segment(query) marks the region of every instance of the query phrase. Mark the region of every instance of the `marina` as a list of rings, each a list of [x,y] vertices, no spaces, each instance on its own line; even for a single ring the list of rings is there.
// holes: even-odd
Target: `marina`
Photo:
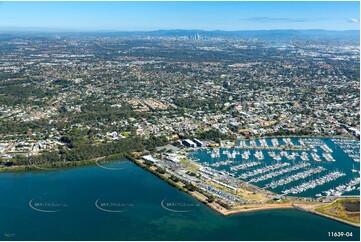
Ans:
[[[267,172],[270,171],[282,168],[290,165],[290,163],[275,163],[277,164],[270,165],[260,168],[250,171],[246,173],[241,174],[237,177],[239,177],[243,179],[247,179],[247,178],[262,174]]]
[[[359,151],[358,141],[350,139],[303,138],[265,138],[257,140],[242,140],[234,143],[234,148],[226,147],[222,147],[206,149],[195,149],[189,153],[189,158],[199,163],[204,166],[208,166],[227,174],[235,179],[247,182],[281,195],[311,197],[315,198],[325,196],[358,195],[360,187],[359,183],[360,171],[359,164],[355,154]]]
[[[231,172],[232,171],[236,171],[248,168],[259,165],[262,163],[260,162],[253,161],[251,162],[246,162],[239,165],[230,167]]]
[[[225,160],[227,161],[221,161],[214,163],[209,166],[213,167],[218,167],[223,166],[232,165],[234,162],[230,160]]]
[[[262,176],[251,179],[249,182],[258,182],[263,181],[288,173],[292,171],[294,171],[305,168],[311,165],[309,164],[311,163],[302,163],[289,167],[283,169],[268,173]]]
[[[356,162],[360,162],[360,144],[359,142],[355,140],[343,139],[332,139],[333,142],[346,154],[352,159]]]
[[[322,177],[312,180],[303,183],[297,186],[293,187],[289,189],[283,190],[282,193],[286,195],[291,193],[292,194],[298,194],[308,190],[324,184],[335,180],[340,177],[344,176],[347,174],[337,171],[333,172],[332,172]]]
[[[348,182],[346,184],[342,184],[333,189],[329,189],[329,190],[323,192],[325,195],[330,196],[342,196],[344,193],[353,191],[358,190],[359,190],[359,187],[356,186],[360,184],[360,177],[355,177],[357,178],[352,179]]]
[[[327,169],[321,166],[320,166],[318,167],[309,169],[305,171],[297,173],[293,175],[285,177],[276,181],[272,181],[272,182],[265,185],[265,188],[276,188],[280,186],[283,186],[296,181],[307,178],[311,176],[326,170]]]

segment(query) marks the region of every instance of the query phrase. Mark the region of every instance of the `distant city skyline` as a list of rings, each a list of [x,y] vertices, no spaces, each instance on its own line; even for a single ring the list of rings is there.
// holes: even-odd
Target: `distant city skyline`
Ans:
[[[301,29],[350,30],[359,30],[360,22],[360,2],[355,1],[351,2],[0,2],[0,30],[32,30],[36,29],[51,30],[83,30],[93,31],[97,30],[112,31],[147,31],[165,29],[188,29],[211,30],[224,30],[228,31],[241,30]]]

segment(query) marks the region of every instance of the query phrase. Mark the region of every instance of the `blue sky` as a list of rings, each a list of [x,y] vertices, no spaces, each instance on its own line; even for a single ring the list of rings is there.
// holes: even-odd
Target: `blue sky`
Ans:
[[[146,30],[169,29],[238,30],[303,29],[319,29],[342,30],[359,29],[360,21],[359,2],[0,2],[0,27],[16,27],[21,28],[36,27],[49,29],[120,30]]]

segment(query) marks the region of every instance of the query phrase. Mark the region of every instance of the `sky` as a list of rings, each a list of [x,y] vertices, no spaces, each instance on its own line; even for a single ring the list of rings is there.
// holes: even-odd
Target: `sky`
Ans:
[[[165,29],[189,29],[212,30],[260,30],[283,29],[312,29],[345,30],[359,29],[360,23],[360,2],[355,2],[0,2],[0,28],[21,29],[41,28],[51,30],[108,30],[143,31]]]

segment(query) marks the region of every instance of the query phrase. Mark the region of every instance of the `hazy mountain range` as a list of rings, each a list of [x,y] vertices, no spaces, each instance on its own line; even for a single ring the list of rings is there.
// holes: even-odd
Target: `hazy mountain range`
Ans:
[[[184,30],[180,29],[172,30],[138,31],[98,31],[76,30],[66,30],[56,29],[58,30],[35,28],[22,28],[0,27],[0,38],[2,37],[21,34],[26,35],[50,35],[48,34],[79,36],[109,36],[116,37],[114,36],[138,37],[136,36],[171,37],[194,36],[197,34],[203,37],[227,37],[247,39],[274,40],[286,40],[296,38],[317,40],[318,39],[338,40],[359,41],[360,37],[360,30],[347,30],[343,31],[327,30],[318,29],[306,30],[251,30],[231,31],[213,30],[215,31],[195,30]]]

